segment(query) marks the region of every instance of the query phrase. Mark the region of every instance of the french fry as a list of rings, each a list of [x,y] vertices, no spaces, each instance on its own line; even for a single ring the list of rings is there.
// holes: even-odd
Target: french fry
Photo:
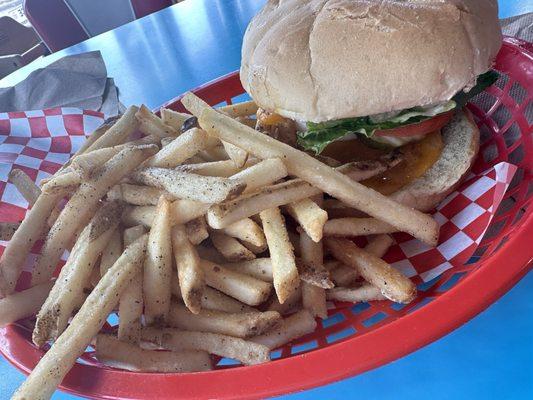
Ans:
[[[282,305],[276,296],[273,296],[270,303],[268,307],[268,311],[276,311],[282,315],[286,315],[291,313],[294,311],[301,309],[302,297],[302,290],[300,285],[297,290],[292,293],[285,301]]]
[[[232,200],[220,204],[216,204],[211,207],[207,214],[207,220],[209,225],[216,229],[221,229],[238,221],[252,216],[270,208],[281,206],[313,196],[320,193],[320,191],[308,184],[299,180],[291,180],[286,182],[264,187],[253,192],[242,195]]]
[[[1,299],[0,300],[0,328],[23,318],[29,317],[36,314],[46,299],[54,283],[53,281],[50,281],[19,292],[15,292]]]
[[[53,393],[71,367],[75,364],[76,360],[84,351],[92,339],[99,331],[116,304],[117,298],[134,276],[139,273],[143,258],[147,237],[143,236],[127,248],[115,264],[111,267],[88,297],[65,331],[44,355],[25,381],[13,395],[13,399],[21,400],[26,399],[48,399]]]
[[[211,205],[189,200],[175,200],[170,204],[171,216],[171,222],[173,225],[178,224],[184,224],[205,214]],[[147,227],[151,227],[155,212],[155,206],[138,206],[136,207],[127,208],[123,214],[122,219],[123,223],[127,226],[131,226],[141,224]]]
[[[398,230],[389,224],[374,218],[339,218],[337,219],[331,219],[326,222],[324,226],[324,236],[352,237],[396,232]]]
[[[282,320],[282,322],[275,328],[262,335],[251,338],[251,341],[267,346],[271,350],[278,348],[285,344],[314,331],[316,328],[317,324],[310,312],[306,310],[302,310]]]
[[[192,117],[192,115],[171,110],[165,108],[161,108],[160,110],[162,122],[172,127],[177,131],[181,131],[184,122],[188,119]]]
[[[263,281],[272,283],[273,281],[272,263],[270,258],[257,258],[253,260],[230,263],[226,263],[222,265],[225,268],[237,272],[249,275],[255,278]]]
[[[60,199],[65,195],[64,191],[52,194],[41,194],[32,208],[27,213],[25,218],[7,245],[0,259],[0,293],[4,296],[13,293],[24,263],[32,247],[39,238],[44,234],[47,227],[47,218],[55,207]]]
[[[86,177],[90,176],[92,172],[110,159],[117,154],[124,147],[120,146],[114,146],[116,147],[98,149],[87,153],[82,154],[72,159],[71,163],[69,168],[73,169],[76,172],[82,177]]]
[[[141,271],[132,278],[128,286],[123,292],[120,298],[118,307],[119,317],[118,338],[123,341],[131,343],[136,343],[140,340],[141,320],[143,309],[143,269],[141,266]],[[124,230],[123,235],[123,240],[125,249],[145,234],[145,230],[143,226],[137,226]]]
[[[394,244],[394,240],[391,236],[386,234],[381,234],[383,235],[378,235],[370,239],[369,242],[365,248],[365,252],[366,251],[370,253],[379,258],[382,258],[386,253],[392,244]]]
[[[209,108],[204,108],[198,122],[210,135],[232,143],[260,158],[270,158],[279,157],[283,159],[289,173],[298,177],[308,182],[324,192],[348,204],[365,212],[375,218],[380,219],[394,226],[400,231],[409,233],[425,243],[434,246],[438,240],[439,226],[431,217],[414,209],[400,204],[358,183],[307,154],[273,139],[226,116]]]
[[[93,269],[97,259],[109,241],[119,222],[121,211],[121,205],[117,202],[110,202],[100,208],[90,222],[83,230],[79,236],[66,263],[63,267],[46,301],[39,312],[33,333],[33,342],[41,348],[48,340],[55,340],[64,331],[75,308],[77,298],[81,295],[83,288],[88,286],[91,273]]]
[[[288,236],[283,217],[278,208],[271,208],[260,213],[264,231],[267,241],[271,259],[273,272],[273,283],[279,302],[283,304],[290,294],[296,290],[299,285],[299,277],[293,252],[293,248]]]
[[[194,247],[189,240],[185,229],[183,225],[176,225],[172,230],[172,248],[177,269],[177,274],[179,281],[179,285],[181,296],[187,308],[194,314],[198,314],[201,309],[201,298],[205,288],[204,274],[198,254]]]
[[[255,128],[257,124],[257,121],[258,120],[247,117],[238,117],[235,119],[239,121],[239,122],[255,129]]]
[[[130,106],[122,116],[101,136],[82,152],[85,153],[99,149],[116,146],[125,142],[138,127],[138,123],[135,117],[135,115],[138,110],[137,106]]]
[[[177,166],[186,160],[193,156],[206,147],[208,137],[206,132],[197,128],[193,128],[180,135],[167,145],[151,158],[145,162],[145,166],[153,167],[172,168]]]
[[[129,343],[122,342],[114,336],[107,334],[99,334],[96,339],[96,350],[95,355],[98,360],[107,365],[131,371],[154,372],[166,373],[175,372],[185,372],[206,371],[212,369],[210,356],[207,352],[194,350],[164,351],[156,351],[143,349]]]
[[[32,286],[49,280],[63,252],[67,247],[75,233],[89,218],[97,207],[99,199],[103,197],[107,191],[111,187],[130,172],[145,159],[157,151],[157,146],[149,145],[148,146],[130,147],[126,148],[102,166],[101,172],[81,185],[65,206],[50,231],[43,246],[41,254],[37,262],[32,275]]]
[[[0,240],[5,241],[10,241],[17,229],[20,227],[21,223],[17,222],[10,223],[8,222],[4,222],[0,223]]]
[[[15,168],[11,170],[8,176],[10,182],[14,185],[30,206],[33,206],[41,193],[41,190],[29,176],[23,171]]]
[[[416,287],[410,279],[381,259],[370,253],[360,248],[352,242],[346,239],[334,238],[327,238],[325,242],[335,258],[347,265],[357,269],[363,278],[368,282],[379,288],[384,296],[393,301],[401,303],[408,303],[413,300],[416,295]]]
[[[176,168],[178,171],[196,174],[206,176],[225,177],[229,177],[239,172],[239,168],[235,166],[235,163],[231,160],[221,160],[223,161],[203,162],[198,163],[182,165]]]
[[[191,113],[197,117],[199,117],[204,108],[211,108],[208,104],[196,96],[189,92],[182,97],[181,102]],[[227,154],[239,169],[245,164],[248,157],[247,152],[243,150],[234,144],[223,141],[222,142]]]
[[[201,310],[199,314],[193,314],[183,305],[176,303],[171,308],[169,316],[169,325],[173,327],[185,330],[208,332],[222,334],[242,338],[246,338],[261,334],[270,330],[280,322],[281,318],[279,313],[270,311],[264,312],[236,313],[227,313],[219,311],[209,310]]]
[[[354,283],[360,275],[355,269],[345,265],[339,261],[335,260],[324,263],[325,268],[329,271],[331,281],[337,286],[342,287],[347,287]]]
[[[182,331],[175,329],[169,329],[157,330],[153,328],[143,329],[142,338],[156,344],[164,349],[173,351],[192,350],[199,350],[222,357],[234,359],[239,361],[246,365],[253,365],[263,363],[270,360],[269,356],[270,352],[266,346],[230,336],[206,332],[186,331]]]
[[[233,175],[232,178],[240,180],[246,183],[246,188],[245,193],[249,193],[264,186],[272,184],[287,176],[287,170],[281,160],[277,158],[270,159],[267,159],[257,163]]]
[[[52,193],[66,189],[73,188],[77,187],[82,181],[82,177],[79,172],[72,169],[72,167],[67,167],[62,174],[55,175],[52,178],[42,185],[41,191],[45,193]]]
[[[258,108],[257,104],[252,100],[248,101],[220,107],[217,110],[233,118],[246,116],[253,115],[257,112]]]
[[[227,262],[227,260],[213,247],[211,243],[207,243],[196,246],[196,249],[201,259],[204,259],[216,263],[223,264]]]
[[[325,289],[309,282],[303,281],[302,284],[302,301],[303,307],[309,311],[314,317],[318,317],[323,319],[327,318],[326,294]],[[302,259],[309,267],[318,271],[324,270],[326,273],[327,281],[333,285],[329,280],[329,275],[324,268],[323,265],[323,247],[321,242],[318,243],[312,240],[305,232],[300,232],[300,248]],[[300,273],[300,277],[303,279],[303,274]]]
[[[326,294],[328,300],[337,301],[358,303],[356,302],[364,302],[380,300],[385,300],[387,299],[381,292],[379,288],[370,284],[366,283],[357,287],[349,288],[341,287],[329,289]]]
[[[251,260],[255,258],[255,254],[249,250],[244,246],[236,239],[220,231],[212,230],[210,236],[212,242],[214,246],[223,256],[226,260],[230,261],[234,261]]]
[[[204,272],[206,284],[242,302],[251,306],[255,306],[260,304],[266,300],[270,294],[272,287],[270,283],[262,281],[245,274],[233,271],[213,262],[205,260],[201,260],[200,266]]]
[[[171,126],[167,125],[158,117],[149,110],[146,106],[142,105],[138,110],[135,115],[136,118],[139,124],[139,130],[147,135],[152,135],[161,138],[172,136],[178,136],[180,132],[176,129]]]
[[[132,173],[132,178],[139,183],[160,188],[165,190],[180,199],[185,199],[207,203],[217,203],[236,196],[242,192],[246,185],[241,181],[229,178],[213,177],[209,177],[160,168],[153,167],[149,167]]]
[[[307,198],[299,201],[288,204],[285,208],[290,215],[294,218],[307,234],[314,242],[318,242],[322,239],[324,226],[328,220],[328,214],[311,199]]]
[[[253,244],[248,242],[242,241],[242,244],[249,250],[257,256],[258,255],[260,255],[264,253],[268,250],[268,247],[266,243],[266,238],[265,240],[265,244],[261,246],[257,246]]]
[[[250,312],[258,311],[256,309],[245,304],[212,288],[206,286],[203,291],[201,298],[201,309],[220,311],[231,313]],[[172,281],[172,294],[179,299],[182,299],[182,295],[180,289],[177,274],[173,274]]]
[[[197,218],[190,221],[185,224],[186,233],[189,240],[193,245],[197,245],[209,237],[209,233],[207,229],[207,224],[203,216]]]
[[[171,291],[172,255],[171,232],[169,202],[164,196],[162,196],[157,207],[155,216],[152,227],[149,234],[146,257],[143,270],[143,282],[144,314],[147,325],[155,324],[159,325],[163,324],[167,317],[170,305]]]
[[[176,198],[163,190],[153,187],[123,183],[114,186],[107,194],[108,199],[113,200],[120,200],[129,204],[142,206],[147,205],[157,205],[159,198],[163,195],[172,201]]]
[[[198,153],[198,157],[199,156],[206,162],[212,162],[228,160],[234,163],[233,160],[229,159],[228,155],[223,145],[217,145],[205,149]],[[237,168],[241,168],[236,165],[235,166]]]

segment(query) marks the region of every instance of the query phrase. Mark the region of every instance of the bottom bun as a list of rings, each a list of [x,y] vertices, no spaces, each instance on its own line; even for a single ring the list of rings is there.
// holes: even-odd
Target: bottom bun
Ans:
[[[394,193],[390,197],[401,203],[423,211],[429,211],[436,207],[442,200],[456,188],[469,171],[479,150],[479,130],[468,110],[464,109],[456,112],[452,119],[442,130],[444,146],[442,153],[438,161],[421,177]]]

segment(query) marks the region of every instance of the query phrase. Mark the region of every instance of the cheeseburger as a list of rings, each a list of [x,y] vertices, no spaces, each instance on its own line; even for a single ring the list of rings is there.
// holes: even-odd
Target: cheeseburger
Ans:
[[[332,165],[356,160],[375,159],[394,151],[400,153],[402,162],[384,173],[363,183],[403,203],[425,211],[430,210],[455,188],[471,167],[479,148],[479,131],[470,114],[464,107],[467,101],[493,83],[499,76],[490,68],[502,42],[496,0],[270,0],[249,25],[244,38],[240,76],[243,86],[259,106],[257,128],[280,140],[314,154]]]

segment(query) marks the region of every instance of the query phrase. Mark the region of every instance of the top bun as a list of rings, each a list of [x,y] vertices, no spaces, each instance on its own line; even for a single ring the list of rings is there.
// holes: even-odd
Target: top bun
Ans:
[[[292,119],[316,122],[376,114],[448,101],[460,90],[474,85],[476,77],[489,69],[501,45],[502,39],[496,0],[269,0],[263,9],[252,20],[246,31],[242,51],[241,82],[260,107]]]

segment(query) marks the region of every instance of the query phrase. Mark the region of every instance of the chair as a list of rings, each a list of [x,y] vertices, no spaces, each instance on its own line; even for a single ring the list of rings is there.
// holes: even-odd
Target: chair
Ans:
[[[63,0],[24,0],[24,7],[25,14],[32,25],[51,52],[55,52],[90,38],[89,37]]]
[[[32,28],[26,27],[9,17],[0,17],[0,78],[4,77],[22,66],[47,53],[47,49],[43,45],[39,37]]]
[[[111,2],[107,0],[25,0],[24,8],[27,17],[49,49],[54,52],[78,43],[98,34],[115,28],[123,24],[169,6],[176,2],[175,0],[115,0]]]

